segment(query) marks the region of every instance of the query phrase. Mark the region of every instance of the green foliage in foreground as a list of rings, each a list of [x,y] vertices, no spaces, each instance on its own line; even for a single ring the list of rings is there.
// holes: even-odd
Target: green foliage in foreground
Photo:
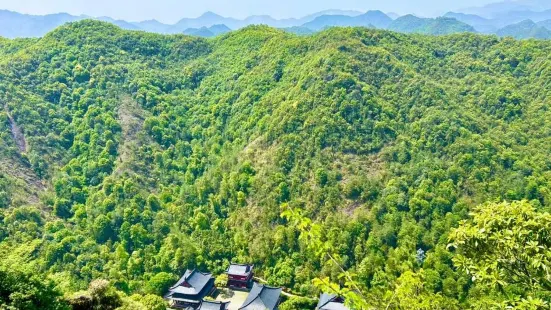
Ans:
[[[56,289],[54,281],[44,281],[43,276],[39,274],[34,274],[29,271],[18,270],[16,265],[10,268],[2,265],[0,268],[0,309],[11,310],[33,310],[37,309],[52,310],[56,310],[69,309],[66,303],[62,300],[60,292]]]
[[[107,279],[122,296],[158,294],[187,268],[199,268],[221,274],[231,261],[254,263],[260,276],[299,295],[316,298],[320,290],[316,278],[341,286],[353,281],[379,307],[405,308],[444,304],[453,309],[473,306],[485,295],[494,303],[527,296],[546,301],[547,295],[522,293],[502,294],[453,265],[461,257],[448,249],[448,235],[476,206],[487,202],[525,200],[539,213],[550,209],[551,110],[547,107],[551,88],[551,43],[544,41],[521,41],[469,34],[434,37],[356,28],[335,28],[305,38],[266,27],[250,27],[209,40],[184,36],[167,36],[125,31],[105,23],[86,21],[62,27],[38,40],[1,40],[0,50],[0,251],[54,279],[65,295],[87,289],[92,280]],[[322,247],[332,258],[310,250],[299,225],[280,213],[291,208],[317,228]],[[20,129],[24,140],[13,141],[12,122]],[[346,270],[354,281],[338,277]],[[457,248],[464,258],[474,257]]]
[[[526,201],[512,203],[488,204],[477,207],[469,220],[461,221],[458,228],[452,230],[449,236],[452,242],[448,246],[455,249],[454,266],[472,276],[472,282],[478,285],[472,290],[480,294],[479,298],[472,301],[471,307],[477,309],[547,309],[549,305],[549,285],[551,278],[549,274],[550,258],[551,215],[547,212],[539,212]],[[308,250],[333,262],[341,271],[339,278],[346,280],[342,286],[327,278],[314,280],[313,283],[326,292],[345,297],[347,305],[353,309],[458,309],[457,301],[445,297],[440,292],[436,293],[427,287],[429,273],[422,269],[404,272],[395,283],[396,287],[392,295],[365,287],[363,283],[356,279],[356,275],[343,269],[335,258],[338,254],[334,253],[332,248],[325,245],[322,240],[321,226],[302,216],[300,211],[287,208],[281,215],[296,225],[301,232],[300,238],[308,243]]]
[[[454,264],[472,276],[472,280],[503,294],[507,296],[504,307],[513,301],[513,306],[530,305],[542,308],[549,305],[551,286],[551,277],[549,273],[551,253],[551,214],[538,212],[534,207],[525,202],[509,203],[484,205],[479,207],[470,222],[463,222],[459,228],[452,231],[450,237],[453,242],[452,246],[457,249],[457,254],[454,258]]]

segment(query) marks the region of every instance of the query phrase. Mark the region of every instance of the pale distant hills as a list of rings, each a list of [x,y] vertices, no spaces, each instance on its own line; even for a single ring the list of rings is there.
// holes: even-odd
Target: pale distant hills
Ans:
[[[364,12],[349,10],[326,10],[299,18],[276,19],[268,15],[256,15],[241,19],[222,16],[212,12],[207,12],[196,18],[184,18],[172,25],[154,20],[131,22],[104,17],[75,16],[64,13],[41,16],[23,14],[0,9],[0,36],[9,38],[28,37],[40,37],[57,27],[67,23],[91,18],[111,23],[128,30],[143,31],[167,34],[184,34],[203,37],[213,37],[251,25],[264,24],[300,35],[308,35],[332,27],[366,27],[391,30],[398,32],[437,35],[465,32],[474,32],[504,36],[509,36],[519,39],[533,38],[540,39],[551,39],[551,0],[507,0],[478,7],[468,8],[449,13],[437,18],[424,18],[410,14],[402,16],[395,13],[386,13],[376,10]]]
[[[509,37],[513,37],[517,39],[527,38],[546,39],[551,39],[551,31],[546,28],[542,22],[542,24],[536,23],[530,20],[526,20],[515,24],[510,25],[498,30],[497,34],[500,36]],[[550,22],[545,22],[548,24]]]
[[[27,15],[4,10],[0,10],[0,36],[9,38],[20,37],[39,37],[44,35],[50,31],[66,23],[80,20],[82,18],[63,13],[40,16]]]
[[[476,32],[472,26],[452,18],[441,17],[437,18],[422,18],[411,15],[407,15],[398,18],[389,25],[388,29],[393,31],[407,33],[416,33],[436,35],[442,35],[465,32]]]
[[[490,19],[502,18],[512,13],[519,12],[539,12],[549,10],[551,9],[551,1],[547,0],[516,0],[518,1],[504,0],[506,1],[497,2],[478,7],[474,7],[458,10],[459,13],[463,13],[475,15]]]
[[[187,35],[197,36],[206,38],[213,37],[227,33],[231,31],[232,30],[225,25],[221,24],[222,25],[214,25],[210,27],[206,27],[204,26],[200,28],[190,28],[186,29],[183,33]]]
[[[507,34],[514,33],[513,37],[520,38],[542,38],[541,34],[546,32],[551,23],[547,22],[551,19],[551,0],[525,0],[509,1],[511,0],[493,3],[484,6],[468,8],[445,14],[446,17],[454,18],[472,26],[479,32],[488,34],[492,33],[501,36],[507,36]],[[538,27],[543,29],[536,29]]]
[[[339,26],[357,26],[374,27],[384,29],[388,27],[392,23],[393,19],[381,11],[369,11],[363,14],[354,16],[346,15],[320,15],[313,20],[302,25],[302,26],[314,31],[318,31],[328,27]]]
[[[121,20],[117,20],[107,17],[74,16],[65,13],[40,16],[24,14],[5,10],[0,10],[0,36],[9,38],[26,37],[40,37],[57,27],[69,22],[79,21],[85,19],[96,19],[112,23],[124,29],[131,30],[137,30],[167,34],[174,34],[183,33],[190,29],[200,29],[204,27],[208,28],[217,25],[224,25],[232,30],[235,30],[253,24],[264,24],[278,28],[298,27],[315,19],[321,16],[339,15],[340,16],[360,16],[362,12],[347,10],[330,10],[318,12],[298,19],[293,18],[287,19],[276,19],[266,15],[252,16],[242,20],[229,17],[225,17],[211,12],[207,12],[196,18],[184,18],[172,25],[162,23],[156,20],[152,20],[137,22],[129,22]]]

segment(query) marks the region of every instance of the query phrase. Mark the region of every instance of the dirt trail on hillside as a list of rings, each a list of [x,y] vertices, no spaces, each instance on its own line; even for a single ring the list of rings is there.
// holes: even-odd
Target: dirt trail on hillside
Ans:
[[[126,171],[132,160],[132,156],[136,151],[139,146],[139,134],[143,128],[143,124],[147,115],[147,111],[143,110],[139,105],[128,96],[121,96],[121,104],[118,109],[117,113],[118,115],[118,119],[122,129],[122,136],[118,151],[118,157],[116,163],[115,175],[119,175],[123,172]]]
[[[27,144],[26,140],[22,131],[18,126],[12,117],[9,113],[10,112],[7,113],[10,126],[10,131],[11,129],[12,136],[18,148],[21,153],[26,153],[27,151]]]
[[[22,153],[26,153],[28,148],[27,142],[24,135],[22,130],[21,129],[17,124],[11,114],[6,104],[4,104],[4,110],[8,117],[9,124],[12,137],[14,140],[21,154]]]
[[[3,173],[17,180],[19,184],[17,184],[24,193],[25,195],[20,197],[16,197],[20,204],[26,203],[35,205],[40,203],[39,193],[44,192],[47,188],[44,182],[38,178],[38,177],[31,168],[26,166],[21,160],[10,158],[0,158],[0,173]]]
[[[0,156],[0,172],[9,176],[15,179],[17,183],[16,185],[21,189],[19,197],[15,197],[18,204],[39,204],[40,202],[39,194],[45,191],[47,187],[42,179],[40,179],[32,169],[26,157],[26,154],[29,148],[22,129],[17,125],[8,108],[5,104],[4,109],[8,118],[10,131],[14,142],[20,154],[8,157]]]

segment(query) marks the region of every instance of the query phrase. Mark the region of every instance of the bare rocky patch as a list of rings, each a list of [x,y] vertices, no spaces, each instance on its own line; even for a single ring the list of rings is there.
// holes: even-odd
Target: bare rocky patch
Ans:
[[[122,129],[122,136],[118,151],[118,156],[116,166],[115,175],[120,175],[125,172],[132,171],[131,167],[133,156],[136,152],[137,148],[141,145],[140,140],[140,134],[142,131],[144,122],[148,115],[148,112],[140,107],[134,100],[128,96],[121,96],[121,104],[117,112],[118,116],[118,119]]]

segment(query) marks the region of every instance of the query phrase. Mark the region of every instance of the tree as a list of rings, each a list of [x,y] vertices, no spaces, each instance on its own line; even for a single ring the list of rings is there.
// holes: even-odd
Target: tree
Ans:
[[[0,309],[4,309],[33,310],[37,309],[52,310],[69,310],[68,304],[62,299],[62,295],[57,289],[52,281],[45,279],[33,271],[27,271],[19,269],[18,266],[0,266]]]
[[[145,286],[145,290],[147,293],[162,296],[167,292],[169,287],[172,285],[175,280],[174,276],[168,273],[164,272],[160,272],[151,277]]]
[[[316,301],[317,300],[308,298],[300,297],[292,297],[283,302],[279,307],[280,310],[295,310],[310,309],[314,309],[316,306]]]
[[[425,284],[424,273],[423,269],[417,273],[411,271],[407,271],[398,278],[396,288],[388,308],[400,309],[423,310],[433,309],[435,310],[452,309],[459,309],[457,302],[451,299],[443,297],[440,293],[434,293],[426,289]]]
[[[163,310],[167,309],[167,307],[166,303],[163,299],[162,297],[155,295],[147,295],[142,298],[141,303],[149,310]]]
[[[450,247],[455,248],[456,254],[453,260],[456,266],[471,276],[473,282],[489,289],[503,294],[507,300],[514,303],[531,301],[543,305],[549,300],[551,288],[551,214],[539,211],[527,201],[518,201],[510,203],[491,203],[480,206],[471,214],[472,219],[461,222],[459,227],[450,233]]]
[[[119,308],[122,304],[122,299],[120,295],[112,285],[106,280],[99,279],[91,282],[89,286],[88,291],[92,299],[93,309],[96,310],[109,310]]]
[[[223,273],[221,274],[215,278],[215,286],[221,288],[219,287],[224,287],[227,285],[228,279],[228,275],[225,273]]]

